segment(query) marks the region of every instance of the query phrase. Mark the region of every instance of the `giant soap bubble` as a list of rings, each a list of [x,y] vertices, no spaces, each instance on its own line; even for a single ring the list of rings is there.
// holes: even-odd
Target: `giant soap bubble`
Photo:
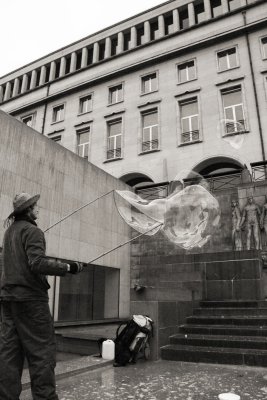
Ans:
[[[152,200],[147,200],[129,191],[116,191],[115,199],[118,210],[120,214],[127,224],[139,232],[143,234],[153,235],[160,231],[173,243],[185,249],[191,249],[195,247],[201,247],[207,242],[218,225],[220,218],[220,211],[219,204],[216,198],[207,190],[208,184],[199,174],[193,173],[188,174],[185,170],[177,176],[170,186],[171,192],[167,198]]]
[[[133,228],[142,234],[153,235],[158,232],[161,228],[164,222],[164,217],[166,205],[166,199],[158,199],[151,201],[146,200],[135,194],[129,191],[121,191],[117,190],[114,192],[120,196],[115,196],[115,202],[119,213],[126,223]]]
[[[201,247],[209,240],[214,229],[219,224],[220,212],[218,201],[202,186],[198,185],[192,185],[186,187],[181,191],[172,196],[166,200],[166,210],[164,218],[164,224],[162,230],[166,237],[172,242],[185,249],[191,249],[195,247]]]

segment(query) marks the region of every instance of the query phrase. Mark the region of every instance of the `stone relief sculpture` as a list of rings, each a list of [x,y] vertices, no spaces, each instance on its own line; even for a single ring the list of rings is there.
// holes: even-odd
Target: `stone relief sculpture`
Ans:
[[[248,197],[247,203],[244,208],[242,214],[240,225],[241,229],[244,223],[246,227],[246,249],[249,250],[251,249],[251,235],[253,235],[255,247],[255,249],[261,249],[260,228],[260,222],[261,214],[259,206],[255,203],[253,196],[249,196],[251,197]]]
[[[260,219],[260,228],[264,231],[265,235],[265,245],[267,245],[266,241],[267,237],[267,196],[265,196],[265,204],[263,206]]]
[[[240,227],[241,219],[241,214],[238,201],[236,200],[232,200],[232,241],[234,250],[238,251],[242,250],[242,243]]]

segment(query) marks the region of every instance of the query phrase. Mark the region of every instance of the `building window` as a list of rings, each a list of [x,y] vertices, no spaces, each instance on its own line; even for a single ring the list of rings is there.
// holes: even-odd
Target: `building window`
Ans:
[[[180,29],[184,29],[189,28],[189,18],[187,4],[184,9],[182,6],[179,10],[179,19]]]
[[[62,104],[63,105],[59,105],[53,108],[52,121],[53,123],[63,121],[64,119],[64,105]]]
[[[229,8],[230,11],[234,10],[242,6],[242,0],[228,0]]]
[[[88,96],[81,97],[79,100],[79,114],[83,114],[92,111],[92,95],[86,95]]]
[[[88,159],[89,153],[90,133],[90,127],[88,127],[81,130],[77,131],[77,152],[80,157]]]
[[[26,116],[21,118],[21,121],[25,124],[30,127],[33,127],[34,117],[33,119],[33,114]]]
[[[245,131],[245,125],[244,108],[242,98],[241,86],[238,86],[233,88],[224,90],[222,92],[222,96],[224,115],[225,120],[224,129],[224,134],[233,134],[243,132]]]
[[[261,39],[262,52],[262,56],[264,60],[265,59],[267,58],[267,36]]]
[[[107,147],[107,159],[113,159],[120,158],[121,156],[122,133],[122,122],[121,118],[116,120],[108,122]]]
[[[198,103],[197,98],[193,98],[179,103],[181,123],[181,143],[188,143],[198,141],[200,137],[199,130],[199,118]]]
[[[123,101],[123,88],[122,84],[121,84],[114,86],[110,88],[109,89],[109,104],[115,104]]]
[[[178,65],[178,83],[182,83],[196,79],[196,68],[195,61],[193,60],[191,60]]]
[[[155,91],[159,90],[158,89],[157,75],[156,73],[152,73],[142,77],[141,80],[141,93],[144,94],[149,93]]]
[[[142,152],[145,152],[154,150],[158,150],[159,146],[159,131],[158,116],[158,112],[157,108],[152,110],[148,111],[142,113]]]
[[[212,17],[215,18],[223,13],[222,5],[221,0],[211,0],[211,5]]]
[[[195,23],[197,24],[202,22],[205,21],[206,17],[205,11],[204,2],[205,1],[201,0],[200,1],[194,4],[195,19]]]
[[[218,71],[223,71],[228,70],[234,68],[238,66],[237,53],[237,51],[236,47],[233,47],[233,48],[217,52]]]
[[[58,136],[50,137],[51,140],[59,144],[61,144],[61,135],[56,135]]]

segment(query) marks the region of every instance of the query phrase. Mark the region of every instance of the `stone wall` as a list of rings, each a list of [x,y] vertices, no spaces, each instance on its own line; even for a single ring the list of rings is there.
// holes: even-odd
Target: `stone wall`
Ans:
[[[115,189],[126,190],[128,186],[65,148],[45,137],[0,110],[0,244],[2,241],[4,232],[3,223],[12,210],[12,201],[16,193],[25,191],[31,194],[41,193],[39,204],[40,208],[38,225],[44,230],[63,217],[100,196]],[[111,193],[83,209],[51,229],[46,233],[47,249],[47,255],[52,257],[87,262],[129,239],[130,230],[118,213]],[[101,265],[120,269],[120,297],[119,313],[120,317],[129,317],[129,297],[130,267],[129,246],[125,246],[94,262],[95,265]]]

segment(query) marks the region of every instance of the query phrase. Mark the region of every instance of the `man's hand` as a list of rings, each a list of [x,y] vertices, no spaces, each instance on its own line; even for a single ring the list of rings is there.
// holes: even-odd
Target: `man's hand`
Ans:
[[[76,274],[81,272],[83,269],[83,263],[77,262],[72,262],[68,264],[69,266],[68,272],[73,273],[71,274]]]

